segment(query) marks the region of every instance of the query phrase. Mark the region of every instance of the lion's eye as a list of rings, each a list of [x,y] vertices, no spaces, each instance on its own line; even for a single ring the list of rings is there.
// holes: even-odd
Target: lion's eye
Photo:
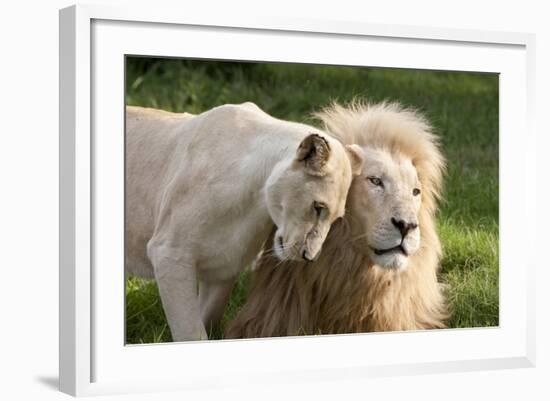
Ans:
[[[381,179],[377,177],[371,176],[367,177],[367,178],[373,185],[378,186],[383,186],[383,183]]]
[[[416,196],[420,194],[421,192],[422,191],[418,188],[414,188],[412,192],[414,196]]]
[[[313,201],[313,207],[317,215],[317,217],[321,217],[321,214],[327,209],[326,205],[320,202],[315,201],[314,203]]]

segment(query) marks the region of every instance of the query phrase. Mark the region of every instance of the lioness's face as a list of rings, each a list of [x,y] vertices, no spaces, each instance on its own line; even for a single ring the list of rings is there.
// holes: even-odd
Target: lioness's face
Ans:
[[[354,218],[354,238],[359,246],[367,251],[374,263],[381,267],[399,270],[407,268],[409,257],[419,250],[421,238],[418,216],[421,204],[421,185],[415,168],[410,158],[400,155],[393,155],[383,150],[365,148],[364,153],[363,174],[354,180],[350,189],[349,201],[351,214]]]
[[[280,170],[268,184],[267,189],[268,211],[277,228],[274,238],[273,249],[275,255],[282,260],[302,260],[311,261],[316,258],[333,222],[344,215],[347,195],[353,175],[360,173],[362,163],[361,150],[353,146],[346,148],[336,140],[313,133],[305,139],[297,150],[296,156],[289,165],[282,166]]]

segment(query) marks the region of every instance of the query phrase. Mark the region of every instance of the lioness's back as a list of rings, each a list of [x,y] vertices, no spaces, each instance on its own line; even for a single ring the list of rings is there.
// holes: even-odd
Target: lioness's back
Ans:
[[[164,118],[177,119],[183,120],[188,119],[195,115],[186,112],[182,113],[178,113],[157,109],[145,107],[135,106],[126,106],[126,118],[139,119],[139,118],[160,119]]]

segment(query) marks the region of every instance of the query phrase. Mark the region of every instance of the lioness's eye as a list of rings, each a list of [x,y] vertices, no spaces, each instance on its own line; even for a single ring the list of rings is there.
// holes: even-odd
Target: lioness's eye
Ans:
[[[325,212],[326,208],[326,205],[320,202],[315,201],[314,203],[313,201],[313,207],[317,215],[317,217],[320,217],[324,210]]]
[[[420,194],[421,192],[421,190],[417,188],[414,188],[413,191],[413,195],[416,196]]]
[[[381,179],[377,177],[371,176],[367,177],[367,178],[373,185],[378,186],[383,186],[383,183]]]

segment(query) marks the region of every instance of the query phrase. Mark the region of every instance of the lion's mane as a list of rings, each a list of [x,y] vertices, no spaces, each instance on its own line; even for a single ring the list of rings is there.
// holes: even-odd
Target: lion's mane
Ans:
[[[225,334],[227,338],[245,338],[309,334],[332,334],[438,328],[444,327],[448,314],[442,285],[437,278],[441,253],[441,245],[435,228],[435,215],[440,194],[445,163],[439,148],[439,143],[428,122],[418,113],[394,103],[365,104],[356,102],[346,107],[335,104],[316,114],[325,126],[325,130],[344,143],[381,148],[393,154],[399,152],[411,158],[416,169],[423,188],[419,223],[422,239],[421,248],[410,257],[408,270],[396,271],[376,266],[351,238],[349,224],[354,217],[350,213],[333,224],[318,260],[312,263],[292,262],[281,263],[269,251],[261,255],[252,274],[251,285],[246,302],[234,320],[229,323]]]

